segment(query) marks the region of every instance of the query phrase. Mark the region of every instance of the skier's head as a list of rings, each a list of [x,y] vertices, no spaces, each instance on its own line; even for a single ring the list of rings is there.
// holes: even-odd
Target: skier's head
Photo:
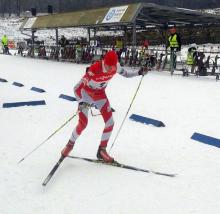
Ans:
[[[171,27],[169,30],[171,34],[177,33],[176,32],[176,28],[175,27]]]
[[[107,52],[104,57],[104,64],[108,66],[116,66],[118,61],[118,57],[115,51],[112,50],[112,51]]]

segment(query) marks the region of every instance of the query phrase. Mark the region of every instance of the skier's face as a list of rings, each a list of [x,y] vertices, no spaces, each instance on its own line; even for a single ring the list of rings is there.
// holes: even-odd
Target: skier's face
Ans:
[[[112,66],[105,64],[104,63],[105,69],[107,72],[110,72],[116,68],[116,66],[112,65],[114,66]]]

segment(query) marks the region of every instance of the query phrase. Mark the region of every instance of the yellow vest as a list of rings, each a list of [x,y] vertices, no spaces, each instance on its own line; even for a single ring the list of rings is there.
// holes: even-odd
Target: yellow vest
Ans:
[[[8,45],[8,41],[7,37],[5,37],[3,36],[1,41],[4,46],[7,46]]]
[[[170,43],[169,47],[174,48],[178,48],[179,46],[177,39],[177,35],[176,34],[174,35],[169,37],[169,43]]]
[[[116,48],[122,49],[123,47],[123,41],[119,40],[116,40]]]
[[[194,51],[190,51],[192,52],[188,52],[187,55],[187,62],[186,60],[187,65],[193,65],[195,61],[195,60],[193,56]]]

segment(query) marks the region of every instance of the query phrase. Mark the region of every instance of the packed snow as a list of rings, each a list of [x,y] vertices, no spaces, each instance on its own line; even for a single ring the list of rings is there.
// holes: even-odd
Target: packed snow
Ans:
[[[76,117],[21,163],[17,164],[20,159],[40,144],[72,116],[77,111],[77,103],[58,98],[61,93],[73,96],[73,86],[77,83],[84,73],[87,65],[82,65],[10,56],[0,55],[0,78],[7,79],[6,83],[0,82],[0,129],[1,148],[0,153],[1,162],[0,181],[0,214],[27,214],[31,213],[54,214],[88,214],[110,213],[143,214],[147,213],[154,214],[161,213],[165,214],[190,213],[205,214],[209,213],[218,214],[220,209],[218,201],[220,197],[220,163],[219,148],[197,142],[189,138],[196,132],[220,138],[219,130],[220,82],[216,82],[214,77],[199,77],[191,76],[185,78],[179,75],[170,76],[170,73],[151,71],[145,76],[120,133],[110,154],[120,162],[137,167],[169,173],[178,174],[174,178],[123,169],[66,158],[60,167],[46,187],[41,184],[60,157],[60,152],[67,142],[77,121]],[[114,114],[115,126],[109,143],[110,147],[133,98],[141,77],[125,78],[117,74],[106,89],[112,107],[117,110]],[[78,156],[95,158],[104,125],[101,116],[94,116],[90,115],[88,127],[79,138],[71,154]],[[160,128],[132,121],[128,118],[133,113],[162,121],[167,126]],[[3,103],[28,101],[45,100],[46,106],[29,106],[13,108],[2,108]],[[45,89],[46,93],[39,93],[29,90],[33,86]],[[21,88],[11,85],[14,81],[25,84]]]

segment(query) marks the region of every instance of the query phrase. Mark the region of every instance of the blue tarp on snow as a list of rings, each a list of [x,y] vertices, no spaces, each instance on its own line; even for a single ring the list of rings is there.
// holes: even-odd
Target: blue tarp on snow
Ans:
[[[75,97],[67,96],[69,95],[60,94],[59,98],[60,98],[70,101],[76,101],[76,98]]]
[[[40,88],[34,87],[32,87],[31,90],[41,93],[45,92],[45,90]]]
[[[204,143],[209,145],[216,146],[216,147],[220,148],[220,139],[219,139],[209,136],[198,133],[195,132],[191,137],[191,139]]]
[[[134,114],[133,114],[129,117],[132,121],[133,120],[137,122],[143,123],[149,125],[153,125],[157,127],[165,127],[165,124],[162,122],[161,121],[149,118]]]
[[[5,79],[4,79],[0,78],[0,82],[9,82]]]
[[[24,85],[22,83],[14,82],[12,84],[19,87],[23,87]]]
[[[41,101],[37,101],[21,102],[9,103],[5,103],[3,104],[3,108],[10,108],[14,107],[29,106],[33,106],[42,105],[46,105],[46,102],[43,100],[39,100]]]

